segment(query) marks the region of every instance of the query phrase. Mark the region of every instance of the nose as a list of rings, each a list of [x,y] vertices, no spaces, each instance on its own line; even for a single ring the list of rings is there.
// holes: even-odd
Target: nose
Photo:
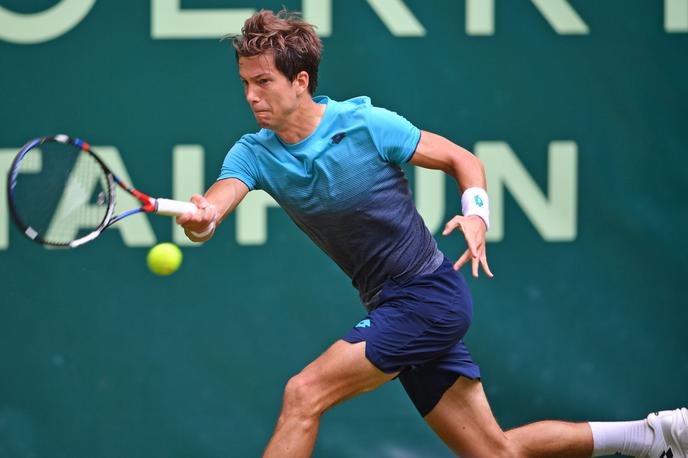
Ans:
[[[245,90],[245,95],[247,102],[251,105],[255,104],[256,103],[260,100],[258,96],[257,91],[250,85],[248,85]]]

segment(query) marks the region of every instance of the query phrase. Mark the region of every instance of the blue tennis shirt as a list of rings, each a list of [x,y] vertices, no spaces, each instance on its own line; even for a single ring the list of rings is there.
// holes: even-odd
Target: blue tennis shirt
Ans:
[[[242,136],[229,151],[223,163],[218,180],[237,177],[251,190],[262,189],[274,198],[296,224],[326,253],[330,256],[351,279],[366,307],[373,309],[377,295],[386,280],[403,281],[413,276],[433,272],[441,263],[444,257],[415,207],[407,181],[399,165],[409,160],[413,154],[420,138],[420,131],[404,118],[393,112],[373,106],[368,97],[357,97],[340,103],[322,95],[313,99],[316,103],[327,104],[326,110],[317,128],[310,136],[295,144],[283,143],[273,130],[263,129],[256,133]]]

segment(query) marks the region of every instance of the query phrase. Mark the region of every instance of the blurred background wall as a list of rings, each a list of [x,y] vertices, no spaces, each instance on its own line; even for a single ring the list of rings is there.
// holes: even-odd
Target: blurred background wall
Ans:
[[[688,0],[643,1],[639,0],[304,0],[300,1],[210,0],[0,0],[0,285],[0,457],[251,457],[260,455],[278,416],[283,384],[366,314],[346,276],[297,229],[266,195],[255,191],[207,244],[188,247],[169,219],[139,215],[112,228],[96,242],[73,251],[46,250],[23,238],[8,221],[5,172],[18,148],[31,137],[61,133],[84,137],[120,172],[149,194],[185,199],[213,183],[225,153],[241,135],[258,129],[244,100],[231,45],[218,37],[239,31],[244,19],[260,8],[299,10],[318,26],[325,46],[318,92],[339,100],[368,94],[375,104],[398,112],[423,129],[439,133],[475,152],[486,165],[494,217],[487,254],[496,279],[470,279],[477,313],[467,341],[480,367],[495,414],[505,428],[544,418],[612,420],[643,417],[650,411],[688,403],[688,368],[686,322],[688,134]],[[325,415],[315,457],[447,457],[451,455],[420,419],[397,381],[336,408]],[[460,235],[443,238],[439,229],[460,207],[455,183],[441,174],[408,168],[419,209],[447,255],[457,257],[465,248]],[[180,271],[167,278],[153,276],[144,264],[147,249],[161,240],[181,244],[186,258]]]

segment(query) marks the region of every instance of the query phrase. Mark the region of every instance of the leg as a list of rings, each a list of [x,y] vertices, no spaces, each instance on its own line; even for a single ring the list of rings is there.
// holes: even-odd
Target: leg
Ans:
[[[351,344],[340,340],[298,374],[289,380],[285,389],[282,410],[276,428],[263,456],[265,458],[298,458],[311,456],[317,434],[320,417],[327,409],[344,400],[376,388],[393,378],[396,374],[386,374],[369,362],[365,355],[365,342]]]
[[[453,451],[462,456],[471,458],[490,457],[583,457],[590,457],[592,453],[592,435],[588,425],[559,422],[541,422],[525,426],[505,433],[499,426],[493,416],[481,384],[478,380],[471,380],[461,376],[450,389],[446,391],[439,402],[425,418],[428,424]]]
[[[541,421],[507,431],[507,435],[511,441],[516,443],[519,449],[523,451],[523,456],[534,457],[557,457],[566,458],[591,457],[593,450],[592,432],[588,423],[574,423],[558,421]]]

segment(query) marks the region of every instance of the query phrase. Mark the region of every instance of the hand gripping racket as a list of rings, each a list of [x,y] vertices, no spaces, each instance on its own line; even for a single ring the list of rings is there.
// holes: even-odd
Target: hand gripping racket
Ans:
[[[124,218],[140,212],[154,213],[171,216],[194,212],[198,209],[193,203],[159,198],[153,198],[129,186],[119,179],[91,149],[88,143],[78,138],[72,138],[66,135],[36,138],[23,146],[13,161],[8,176],[8,201],[13,221],[26,237],[38,243],[55,247],[74,248],[97,238],[107,227]],[[142,202],[142,206],[115,215],[115,197],[116,185]]]

